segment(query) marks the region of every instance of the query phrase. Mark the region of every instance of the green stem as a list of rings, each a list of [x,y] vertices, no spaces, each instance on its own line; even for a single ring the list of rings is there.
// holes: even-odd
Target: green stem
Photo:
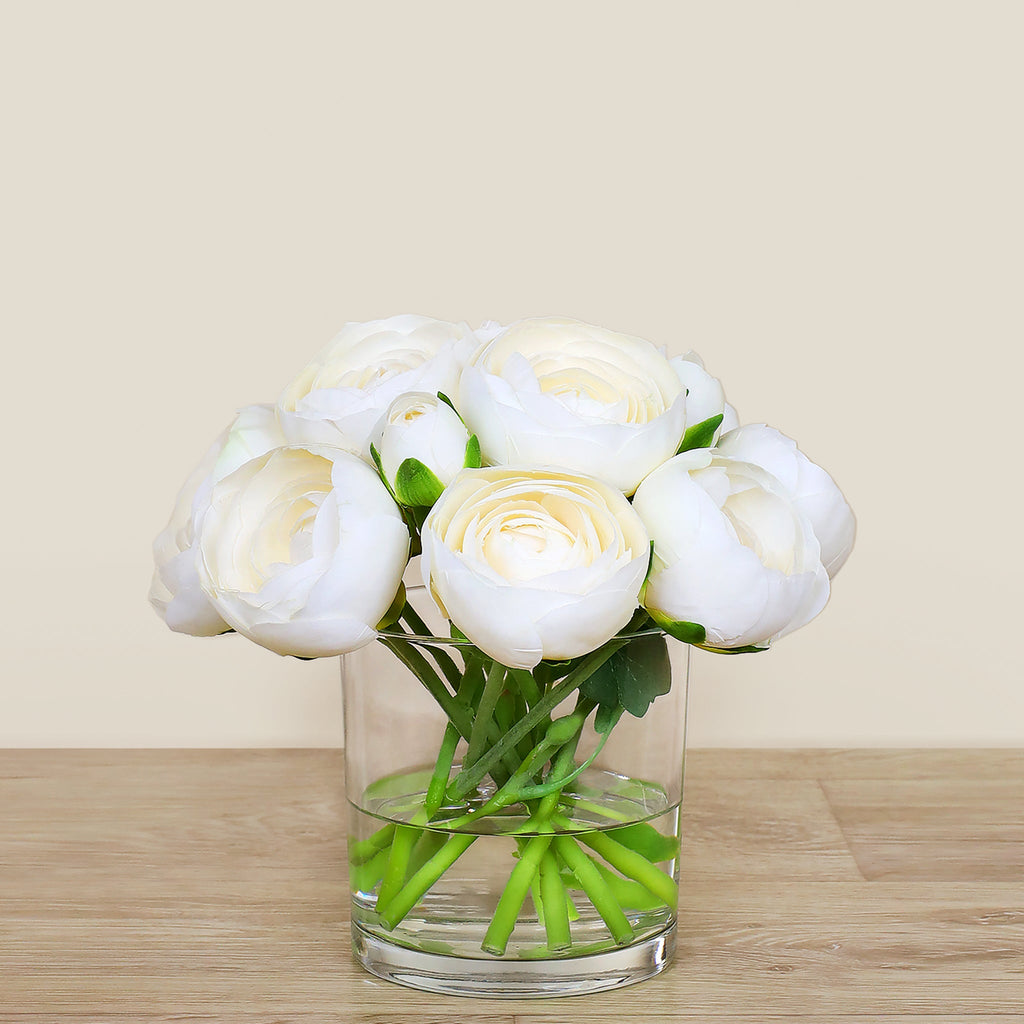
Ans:
[[[383,906],[378,902],[377,908],[381,924],[385,929],[390,930],[397,926],[412,909],[420,899],[474,842],[477,837],[473,835],[457,834],[451,836],[442,848],[423,865],[389,903]]]
[[[380,641],[391,650],[413,672],[446,714],[449,720],[455,724],[461,734],[468,740],[471,730],[471,723],[464,708],[459,705],[423,656],[408,642],[381,637]]]
[[[523,718],[528,711],[542,699],[544,688],[532,672],[524,669],[511,669],[510,674],[517,684],[519,692],[526,704],[526,709],[518,716]],[[529,732],[522,742],[526,744],[536,744],[543,735],[545,724],[543,720]]]
[[[350,864],[351,887],[354,891],[367,894],[371,892],[381,880],[385,871],[388,858],[388,850],[379,850],[374,856],[362,862]]]
[[[562,786],[568,783],[575,761],[575,755],[582,733],[582,723],[580,729],[576,731],[572,739],[563,746],[552,763],[551,776],[554,781],[561,781],[561,785],[554,792],[544,795],[534,817],[546,822],[556,811],[562,792]],[[594,706],[593,702],[581,697],[577,701],[576,715],[582,713],[584,722]],[[607,734],[605,734],[584,768],[598,755],[607,739]]]
[[[541,692],[536,680],[533,675],[529,670],[521,669],[510,669],[510,674],[517,684],[528,705],[531,707],[541,699]]]
[[[541,902],[544,908],[543,924],[545,928],[548,948],[554,951],[568,949],[571,943],[567,897],[556,859],[548,848],[540,862],[540,880]]]
[[[511,691],[508,691],[513,707],[513,715],[509,727],[529,712],[529,705],[522,693],[518,688],[513,687]],[[524,736],[516,748],[517,757],[525,758],[536,742],[536,729]]]
[[[493,662],[488,672],[483,690],[472,725],[471,734],[467,737],[469,746],[465,761],[467,766],[474,765],[481,757],[497,702],[503,688],[505,676],[505,669],[499,662]],[[476,782],[482,781],[485,771]],[[457,779],[462,777],[463,771]]]
[[[597,862],[597,867],[619,904],[633,910],[647,911],[660,908],[665,905],[658,897],[651,893],[647,887],[632,879],[624,878],[602,864]]]
[[[403,886],[412,849],[421,834],[421,830],[407,825],[398,827],[391,845],[383,878],[378,894],[378,905],[387,905]]]
[[[546,928],[546,916],[540,882],[540,876],[539,873],[534,876],[530,886],[530,893],[534,907],[538,922],[541,926]]]
[[[460,738],[458,730],[450,720],[445,729],[442,742],[424,800],[424,809],[428,819],[432,818],[443,804],[455,751]]]
[[[483,950],[497,956],[503,955],[530,886],[538,871],[541,861],[551,842],[551,836],[536,836],[527,843],[504,888],[482,944]]]
[[[395,824],[388,824],[366,839],[351,844],[349,848],[349,859],[351,864],[358,865],[365,863],[373,858],[390,844],[394,835],[396,828]]]
[[[426,643],[424,646],[431,654],[453,688],[457,691],[464,675],[452,657],[440,646]],[[400,616],[410,627],[412,635],[421,636],[432,636],[431,632],[423,620],[408,602]]]
[[[516,747],[520,740],[557,707],[567,696],[573,692],[626,642],[613,640],[591,654],[560,683],[554,687],[539,700],[525,717],[518,722],[487,752],[457,775],[453,783],[453,795],[457,798],[462,798],[475,789],[495,764]]]
[[[580,836],[580,840],[624,875],[640,883],[660,900],[672,909],[676,908],[678,901],[678,888],[675,881],[640,854],[623,846],[603,832],[592,832]]]
[[[583,810],[587,810],[612,820],[627,823],[633,821],[633,815],[610,808],[603,807],[602,805],[577,797],[572,799],[572,807]]]
[[[566,891],[566,899],[568,911],[568,917],[570,922],[574,922],[580,920],[581,915],[568,891]],[[564,880],[563,882],[563,889],[564,887]]]
[[[583,765],[574,769],[573,755],[590,709],[581,701],[584,708],[551,724],[547,734],[527,755],[511,776],[485,804],[473,811],[441,823],[444,828],[456,830],[512,804],[530,799],[546,798],[553,793],[555,800],[547,814],[533,813],[527,823],[530,831],[544,831],[546,822],[557,806],[557,798],[562,788],[588,766],[601,750],[600,746]],[[551,772],[541,785],[529,785],[535,773],[548,759],[551,752],[561,747],[562,752],[553,764]],[[573,737],[572,742],[566,743],[566,737]],[[568,747],[568,758],[563,754]],[[527,831],[522,825],[518,831]]]
[[[429,829],[424,829],[421,834],[411,854],[407,871],[410,877],[420,870],[435,853],[444,845],[448,838],[445,834]]]
[[[511,726],[516,718],[515,696],[506,688],[499,696],[495,706],[494,719],[499,729],[499,734],[504,734]]]
[[[469,709],[454,698],[426,659],[408,642],[381,637],[381,642],[395,653],[404,664],[412,671],[431,694],[450,720],[454,723],[462,736],[468,740],[473,730],[476,719],[469,714]],[[510,775],[515,769],[516,765],[513,755],[503,754],[500,761],[507,766]],[[491,721],[483,725],[489,735],[500,736],[497,726]],[[497,773],[494,778],[500,783],[507,777]],[[495,765],[493,774],[498,771]]]
[[[579,847],[574,839],[566,836],[559,836],[554,840],[557,854],[576,877],[594,906],[608,927],[617,945],[625,945],[633,939],[634,932],[617,901],[594,863]]]

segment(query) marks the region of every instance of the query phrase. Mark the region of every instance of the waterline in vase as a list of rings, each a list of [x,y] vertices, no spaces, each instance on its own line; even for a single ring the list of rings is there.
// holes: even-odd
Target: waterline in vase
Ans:
[[[466,806],[446,808],[428,825],[409,826],[422,802],[430,768],[390,775],[367,788],[358,804],[351,805],[353,928],[357,952],[378,949],[369,939],[437,956],[492,963],[576,960],[622,950],[623,945],[642,945],[673,926],[676,912],[674,892],[659,897],[600,858],[604,845],[624,849],[613,841],[630,827],[634,844],[639,827],[646,838],[661,844],[664,859],[650,861],[669,889],[677,878],[679,808],[658,785],[602,770],[588,769],[564,793],[565,816],[551,843],[552,851],[577,849],[588,854],[613,892],[625,919],[617,937],[562,859],[560,876],[568,898],[569,922],[566,943],[551,949],[539,892],[534,889],[526,896],[504,950],[498,955],[488,948],[488,935],[500,896],[532,837],[544,836],[531,827],[529,809],[517,804],[455,830],[444,827],[444,818],[458,819],[470,806],[487,802],[487,791],[477,793]],[[396,828],[405,829],[411,847],[404,877],[410,878],[455,835],[466,847],[398,922],[383,921],[377,905]],[[469,967],[480,985],[479,970]]]

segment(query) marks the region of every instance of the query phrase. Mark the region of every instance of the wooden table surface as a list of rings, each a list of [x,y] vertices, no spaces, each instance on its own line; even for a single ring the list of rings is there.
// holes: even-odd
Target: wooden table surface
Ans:
[[[1024,1022],[1024,751],[691,751],[687,764],[678,952],[672,968],[644,984],[597,996],[525,1001],[448,998],[408,990],[371,978],[353,963],[348,925],[341,754],[329,750],[39,751],[0,750],[0,1020],[5,1024],[104,1024],[185,1020],[280,1024],[451,1022],[455,1024],[593,1024],[629,1021],[816,1022]]]

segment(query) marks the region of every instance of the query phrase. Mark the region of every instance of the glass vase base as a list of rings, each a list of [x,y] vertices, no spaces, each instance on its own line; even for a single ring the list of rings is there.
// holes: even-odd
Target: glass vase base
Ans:
[[[584,956],[533,960],[471,959],[421,951],[389,943],[353,924],[353,948],[356,959],[370,973],[382,979],[420,990],[449,995],[501,998],[553,997],[588,994],[624,987],[653,977],[669,965],[674,954],[676,929],[674,924],[654,936],[622,948]]]

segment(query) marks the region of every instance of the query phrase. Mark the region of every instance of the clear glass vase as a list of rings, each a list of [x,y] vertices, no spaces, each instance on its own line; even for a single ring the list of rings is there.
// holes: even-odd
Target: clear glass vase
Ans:
[[[595,654],[527,672],[506,670],[464,640],[437,637],[448,630],[420,588],[410,588],[409,615],[374,643],[342,658],[353,946],[357,959],[374,975],[413,987],[442,993],[499,997],[552,996],[600,991],[643,980],[663,970],[673,954],[677,903],[679,829],[689,648],[654,631],[624,632]]]

